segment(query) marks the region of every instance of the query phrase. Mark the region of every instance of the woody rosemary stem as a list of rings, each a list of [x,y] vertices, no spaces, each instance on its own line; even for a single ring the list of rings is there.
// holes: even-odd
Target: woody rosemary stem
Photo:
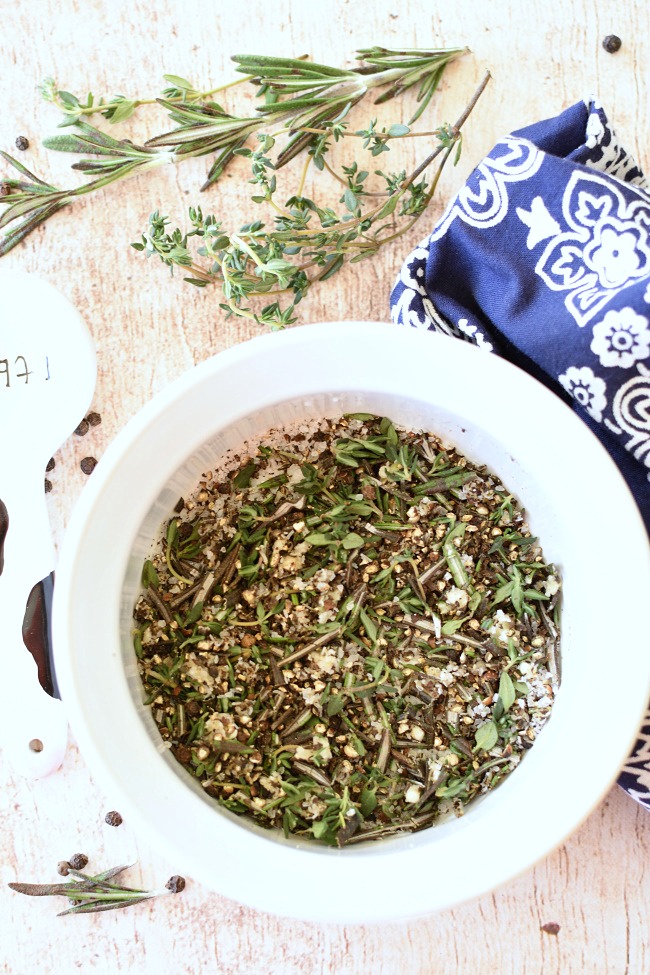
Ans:
[[[491,79],[491,73],[487,71],[472,98],[456,122],[451,128],[452,133],[455,135],[459,134],[463,126],[478,102],[478,101]],[[444,147],[439,145],[414,171],[404,185],[405,188],[421,175],[442,151]]]

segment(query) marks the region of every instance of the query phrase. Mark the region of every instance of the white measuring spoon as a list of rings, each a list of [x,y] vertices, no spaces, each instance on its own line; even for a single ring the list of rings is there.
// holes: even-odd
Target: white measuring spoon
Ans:
[[[95,352],[91,337],[78,311],[61,293],[40,278],[22,271],[0,269],[0,574],[0,643],[4,669],[4,692],[0,715],[0,743],[17,771],[32,777],[42,777],[60,766],[66,750],[68,725],[61,701],[47,693],[40,684],[36,662],[23,640],[23,621],[31,590],[54,570],[54,549],[45,501],[44,482],[46,463],[80,422],[91,401],[96,379]]]

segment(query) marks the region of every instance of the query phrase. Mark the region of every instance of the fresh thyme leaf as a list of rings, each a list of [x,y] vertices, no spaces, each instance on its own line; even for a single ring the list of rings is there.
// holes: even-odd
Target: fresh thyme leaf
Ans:
[[[164,74],[164,80],[175,87],[173,88],[186,92],[194,92],[192,83],[177,75],[173,74]]]
[[[334,535],[320,532],[313,532],[305,536],[305,542],[313,546],[326,546],[332,544],[335,540]]]
[[[365,543],[364,538],[355,532],[350,532],[343,538],[342,543],[343,548],[347,550],[362,548]]]
[[[345,704],[345,700],[344,696],[339,694],[329,699],[326,708],[326,714],[330,717],[340,713],[342,711]]]
[[[368,788],[362,790],[360,797],[360,810],[363,817],[368,818],[376,808],[378,802],[376,792]]]
[[[443,635],[450,636],[456,633],[463,625],[467,621],[467,617],[455,620],[449,620],[442,624],[441,631]]]
[[[476,750],[483,751],[488,751],[494,747],[498,740],[498,731],[497,726],[494,720],[489,720],[479,726],[475,734]]]
[[[149,586],[153,587],[154,589],[158,587],[159,583],[159,578],[151,560],[146,560],[143,566],[141,581],[144,588],[149,588]]]
[[[516,696],[515,687],[509,674],[505,671],[501,673],[498,693],[505,713],[513,706]]]
[[[366,611],[362,607],[359,612],[360,620],[368,637],[373,644],[377,641],[378,631],[377,627]]]
[[[248,487],[257,467],[256,463],[250,463],[241,469],[233,479],[233,486],[239,490]]]

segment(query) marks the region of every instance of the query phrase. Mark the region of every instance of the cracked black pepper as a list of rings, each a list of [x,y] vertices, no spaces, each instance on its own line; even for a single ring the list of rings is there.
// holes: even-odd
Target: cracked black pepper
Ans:
[[[262,825],[339,846],[425,828],[498,785],[531,747],[549,715],[559,681],[559,576],[528,529],[523,509],[494,473],[473,465],[455,449],[430,434],[402,430],[386,418],[355,414],[271,431],[264,441],[226,457],[219,470],[206,473],[192,496],[180,501],[143,572],[143,591],[135,607],[135,647],[147,700],[161,735],[175,757],[217,803]]]

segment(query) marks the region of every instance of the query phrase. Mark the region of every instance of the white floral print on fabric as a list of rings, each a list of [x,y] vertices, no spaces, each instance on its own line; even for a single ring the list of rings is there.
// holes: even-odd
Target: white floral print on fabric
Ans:
[[[650,276],[650,242],[647,229],[650,225],[650,197],[646,194],[627,205],[624,195],[613,183],[593,174],[578,170],[571,175],[563,195],[562,210],[566,229],[550,239],[536,265],[535,271],[553,291],[568,291],[565,301],[566,308],[580,327],[587,325],[609,301],[628,286]]]
[[[475,344],[486,351],[493,351],[493,345],[490,343],[476,324],[470,324],[467,319],[460,318],[458,322],[458,328],[461,333],[466,336]]]
[[[618,311],[614,310],[607,312],[603,319],[594,326],[591,349],[599,358],[601,365],[605,367],[618,367],[626,369],[632,367],[637,361],[646,359],[650,354],[650,330],[647,317],[637,314],[632,307],[626,307]]]
[[[526,244],[528,250],[533,250],[542,240],[558,235],[561,230],[560,226],[549,212],[541,196],[535,196],[531,202],[530,210],[520,207],[516,208],[516,213],[519,218],[529,229]]]
[[[416,291],[421,295],[425,296],[427,293],[424,283],[424,277],[426,265],[426,261],[429,253],[428,248],[429,239],[428,237],[412,251],[408,262],[404,263],[401,269],[399,279],[403,285]]]
[[[650,801],[650,709],[646,714],[644,721],[640,730],[635,750],[628,759],[621,772],[620,782],[632,798],[647,806]]]
[[[607,405],[606,392],[606,383],[600,377],[596,376],[591,368],[584,366],[582,367],[569,367],[564,374],[559,376],[559,381],[569,394],[598,422],[602,422],[602,415]]]
[[[642,264],[638,247],[638,234],[630,231],[618,232],[610,226],[598,227],[595,238],[585,249],[585,261],[592,266],[598,275],[599,281],[603,288],[618,289],[637,276],[638,271]]]
[[[621,431],[628,435],[629,439],[624,445],[641,463],[650,468],[650,369],[639,362],[637,369],[637,374],[628,380],[617,390],[612,403],[612,411],[615,423]],[[607,424],[612,428],[614,424]]]
[[[601,101],[594,95],[584,102],[589,112],[586,125],[585,145],[591,152],[583,162],[586,166],[605,172],[625,182],[629,182],[646,189],[650,189],[647,179],[638,166],[635,159],[621,143],[616,132],[607,119]]]
[[[530,178],[539,170],[545,155],[531,143],[525,140],[509,136],[498,142],[493,154],[483,160],[474,172],[478,183],[475,189],[468,182],[456,195],[430,237],[430,242],[434,242],[446,234],[456,218],[469,225],[482,228],[492,227],[500,223],[507,216],[509,205],[508,184],[521,182]]]
[[[424,283],[429,238],[425,238],[411,253],[407,261],[403,264],[394,288],[394,294],[398,293],[399,297],[394,300],[391,312],[393,319],[396,323],[427,330],[433,326],[429,313],[431,305]]]
[[[402,267],[393,292],[394,297],[391,312],[393,320],[398,324],[428,330],[433,330],[445,335],[462,339],[489,351],[493,350],[492,344],[488,341],[480,327],[476,324],[470,325],[466,319],[460,319],[457,327],[438,313],[424,286],[424,281],[430,238],[426,238],[411,253]]]

